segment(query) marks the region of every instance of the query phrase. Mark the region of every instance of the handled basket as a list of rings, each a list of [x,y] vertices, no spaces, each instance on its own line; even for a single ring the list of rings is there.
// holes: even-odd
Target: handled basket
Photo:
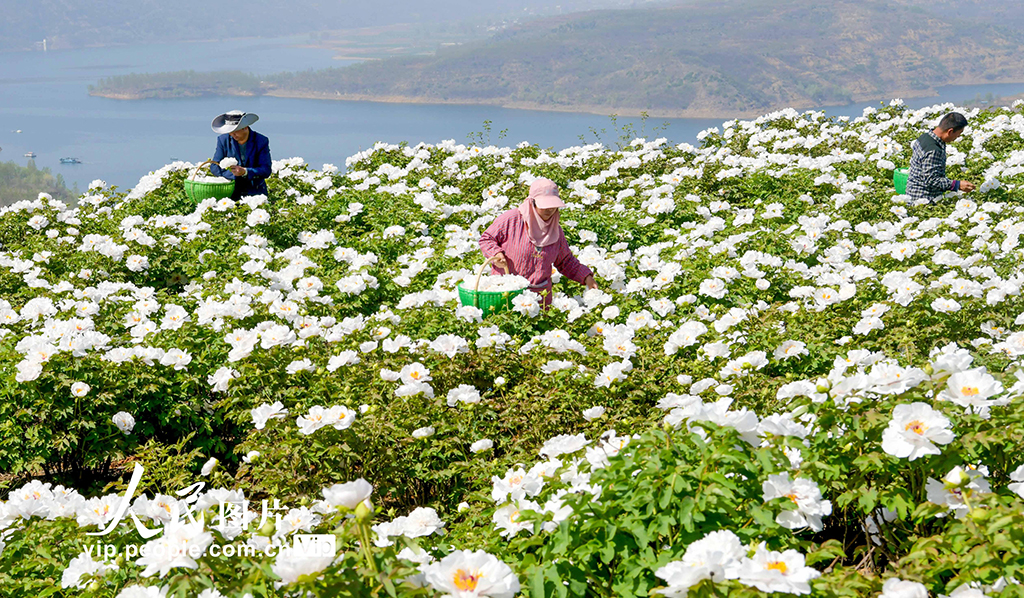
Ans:
[[[906,193],[909,169],[907,168],[898,168],[894,170],[893,177],[893,181],[896,193],[902,195]]]
[[[186,196],[196,204],[206,199],[211,198],[219,199],[229,197],[234,193],[235,181],[229,180],[223,183],[212,183],[193,180],[201,168],[215,162],[212,160],[207,160],[196,167],[192,174],[184,180],[184,188]]]
[[[521,289],[513,291],[496,292],[492,291],[479,291],[479,282],[485,268],[490,265],[494,257],[485,260],[478,270],[473,289],[466,289],[461,282],[458,288],[460,303],[464,306],[472,306],[480,308],[483,312],[483,317],[510,309],[512,299],[522,293],[526,289]],[[510,273],[507,264],[503,268],[508,275]]]

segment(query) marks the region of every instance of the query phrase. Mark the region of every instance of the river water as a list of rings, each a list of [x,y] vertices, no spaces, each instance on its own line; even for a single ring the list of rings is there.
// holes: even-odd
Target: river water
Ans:
[[[608,116],[505,109],[487,106],[419,105],[275,98],[213,98],[123,101],[88,96],[87,86],[107,76],[146,72],[235,69],[258,74],[342,66],[351,62],[334,60],[329,50],[299,47],[306,37],[257,39],[0,54],[0,160],[27,164],[24,152],[36,152],[35,165],[49,168],[83,191],[94,178],[124,188],[134,186],[141,176],[175,159],[198,162],[212,156],[216,137],[208,125],[215,115],[235,108],[259,114],[262,119],[252,128],[269,137],[274,159],[299,156],[318,168],[326,162],[343,167],[346,157],[379,141],[435,143],[452,138],[464,143],[470,133],[483,131],[483,121],[492,121],[491,143],[513,145],[524,140],[546,147],[561,148],[596,139],[590,130],[608,130],[600,137],[609,146],[619,138]],[[676,142],[694,142],[698,131],[721,124],[722,119],[651,119],[646,124],[649,137],[664,136]],[[909,106],[918,107],[944,101],[962,102],[984,94],[1007,95],[1024,93],[1024,85],[959,86],[941,89],[938,97],[907,100]],[[829,114],[858,116],[867,103],[826,109]],[[60,157],[77,157],[82,164],[60,164]],[[619,119],[618,126],[632,122],[638,130],[642,124],[634,119]],[[665,122],[668,128],[655,132],[651,130]],[[498,131],[508,129],[507,136],[499,140]]]

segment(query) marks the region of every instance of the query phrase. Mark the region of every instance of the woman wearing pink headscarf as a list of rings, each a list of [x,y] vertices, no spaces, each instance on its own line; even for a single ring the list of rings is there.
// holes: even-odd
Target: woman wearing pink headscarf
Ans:
[[[545,306],[551,302],[552,282],[552,265],[563,275],[590,288],[597,288],[592,271],[577,260],[570,250],[559,222],[559,208],[566,206],[560,199],[557,185],[549,179],[539,177],[531,184],[528,197],[519,207],[503,213],[482,233],[479,244],[485,258],[495,258],[492,264],[492,274],[504,274],[503,268],[507,265],[510,273],[520,275],[530,282],[529,290],[543,294]]]

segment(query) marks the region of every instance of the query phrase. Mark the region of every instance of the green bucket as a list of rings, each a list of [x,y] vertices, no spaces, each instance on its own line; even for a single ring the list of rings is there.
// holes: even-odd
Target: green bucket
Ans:
[[[521,289],[513,291],[496,292],[490,291],[478,291],[479,282],[485,268],[491,263],[492,259],[487,259],[479,268],[474,288],[470,289],[463,286],[464,283],[460,283],[457,288],[461,305],[477,307],[483,311],[482,318],[511,309],[512,299],[527,289]],[[506,265],[505,270],[507,275],[509,271]]]
[[[525,289],[513,291],[499,292],[483,292],[465,288],[460,284],[458,291],[460,299],[460,303],[464,306],[472,306],[480,308],[483,312],[483,317],[502,312],[511,309],[511,303],[513,298],[521,294]]]
[[[906,193],[909,168],[898,168],[894,170],[893,177],[893,181],[896,193],[901,195]]]
[[[192,174],[184,180],[184,189],[186,196],[196,204],[208,198],[220,199],[230,197],[234,191],[235,181],[231,180],[227,180],[223,183],[214,183],[192,180],[197,176],[200,169],[209,164],[213,164],[213,160],[207,160],[196,167]]]
[[[184,184],[185,193],[188,198],[197,204],[206,199],[211,198],[219,199],[230,197],[234,191],[235,181],[228,181],[225,183],[210,183],[185,179]]]

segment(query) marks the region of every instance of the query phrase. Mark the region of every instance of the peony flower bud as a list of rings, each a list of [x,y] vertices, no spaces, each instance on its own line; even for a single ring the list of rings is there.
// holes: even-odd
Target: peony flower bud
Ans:
[[[355,509],[355,516],[357,520],[364,523],[371,520],[373,516],[373,510],[371,506],[368,506],[368,501],[362,501]]]

